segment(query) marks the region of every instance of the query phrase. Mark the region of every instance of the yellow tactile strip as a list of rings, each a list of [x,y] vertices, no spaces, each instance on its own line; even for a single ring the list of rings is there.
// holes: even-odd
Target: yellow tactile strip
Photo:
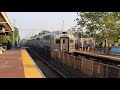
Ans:
[[[44,76],[40,71],[35,65],[35,64],[30,56],[25,49],[23,49],[21,50],[22,54],[22,57],[24,70],[25,78],[46,78]]]

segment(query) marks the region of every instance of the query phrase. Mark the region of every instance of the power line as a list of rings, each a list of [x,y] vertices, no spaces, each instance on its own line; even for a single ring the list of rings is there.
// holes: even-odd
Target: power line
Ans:
[[[62,28],[62,32],[64,28],[64,21],[63,19]]]

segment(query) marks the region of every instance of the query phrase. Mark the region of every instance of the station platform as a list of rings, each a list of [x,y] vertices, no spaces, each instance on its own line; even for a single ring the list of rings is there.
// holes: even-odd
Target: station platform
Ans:
[[[42,72],[37,66],[31,57],[25,49],[14,49],[12,50],[7,50],[4,52],[2,53],[4,54],[0,54],[0,78],[45,78],[44,74]]]
[[[115,61],[120,61],[120,55],[110,55],[102,53],[93,52],[89,51],[85,51],[75,50],[75,52],[84,54],[88,55],[93,56],[101,57],[114,60]]]

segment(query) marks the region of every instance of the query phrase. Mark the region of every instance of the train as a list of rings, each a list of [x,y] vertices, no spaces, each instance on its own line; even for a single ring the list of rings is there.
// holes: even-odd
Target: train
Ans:
[[[66,31],[56,31],[49,33],[39,36],[37,36],[28,40],[27,43],[29,46],[32,46],[46,48],[52,50],[66,52],[67,53],[71,53],[75,52],[75,36],[73,34],[69,33]]]

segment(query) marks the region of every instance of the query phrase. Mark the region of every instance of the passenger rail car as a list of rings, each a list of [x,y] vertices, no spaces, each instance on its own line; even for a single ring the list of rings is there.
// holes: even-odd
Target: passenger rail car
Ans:
[[[43,35],[33,38],[30,40],[29,39],[29,44],[37,47],[42,47],[52,50],[56,50],[64,52],[71,53],[75,51],[75,39],[74,35],[67,32],[64,32],[57,31]]]

